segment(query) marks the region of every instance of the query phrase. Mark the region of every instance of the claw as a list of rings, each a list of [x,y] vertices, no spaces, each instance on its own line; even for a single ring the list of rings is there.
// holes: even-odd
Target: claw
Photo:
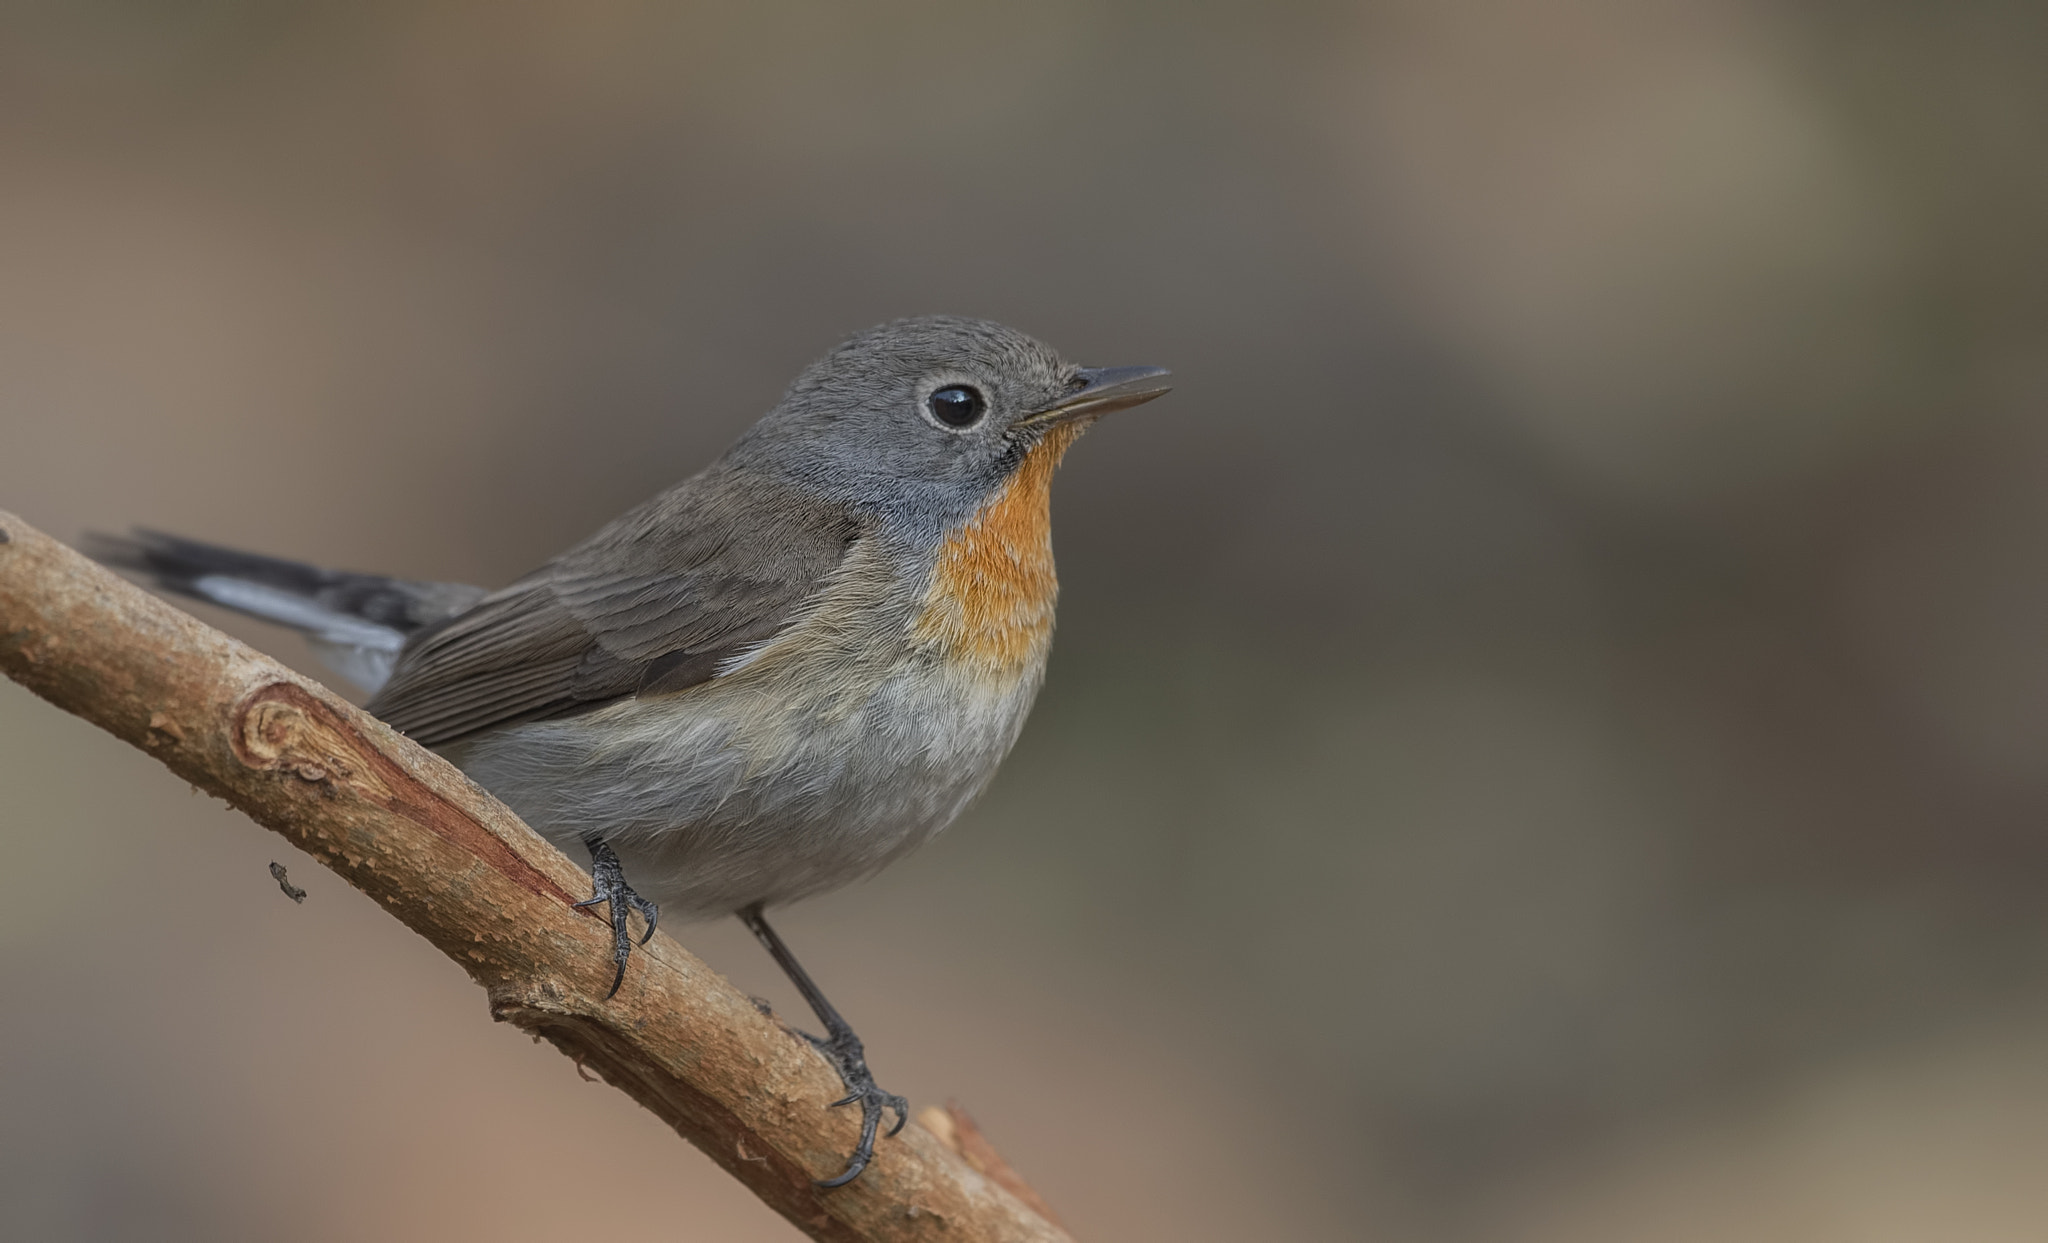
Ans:
[[[629,890],[627,896],[632,908],[640,913],[647,927],[638,942],[643,946],[653,937],[658,923],[659,909],[657,904]]]
[[[857,1153],[844,1172],[835,1178],[824,1180],[814,1180],[814,1185],[821,1189],[834,1189],[850,1184],[866,1169],[867,1161]]]
[[[873,1135],[871,1128],[864,1125],[862,1145],[850,1160],[846,1170],[832,1179],[814,1180],[814,1185],[821,1189],[834,1189],[850,1184],[864,1171],[871,1157]]]

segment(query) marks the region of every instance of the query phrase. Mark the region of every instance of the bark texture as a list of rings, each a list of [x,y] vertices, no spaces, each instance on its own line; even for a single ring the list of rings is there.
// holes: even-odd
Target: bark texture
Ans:
[[[820,1240],[1060,1241],[1070,1237],[917,1122],[879,1144],[870,1169],[848,1187],[823,1192],[811,1180],[837,1174],[857,1137],[859,1112],[827,1108],[842,1092],[837,1076],[815,1051],[664,933],[635,954],[617,998],[602,1000],[612,974],[607,926],[596,913],[571,906],[591,885],[581,870],[459,771],[327,690],[117,577],[4,511],[0,511],[0,670],[50,702],[109,731],[319,859],[457,962],[487,991],[493,1017],[537,1034],[659,1116],[800,1229]]]

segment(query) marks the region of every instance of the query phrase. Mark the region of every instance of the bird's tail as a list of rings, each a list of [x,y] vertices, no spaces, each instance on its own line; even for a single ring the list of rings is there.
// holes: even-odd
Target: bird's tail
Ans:
[[[157,588],[208,602],[304,632],[327,664],[367,692],[374,692],[387,680],[398,654],[410,633],[464,611],[485,593],[483,589],[464,585],[402,580],[379,575],[334,571],[203,543],[139,528],[128,537],[88,533],[81,542],[82,551],[109,566],[135,574]]]

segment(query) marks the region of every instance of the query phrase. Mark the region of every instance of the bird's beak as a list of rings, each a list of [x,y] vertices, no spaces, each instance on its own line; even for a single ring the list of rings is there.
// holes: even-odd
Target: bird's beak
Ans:
[[[1017,422],[1021,426],[1036,426],[1098,416],[1145,403],[1170,391],[1169,371],[1159,367],[1131,366],[1110,368],[1080,368],[1077,374],[1083,385],[1056,403]]]

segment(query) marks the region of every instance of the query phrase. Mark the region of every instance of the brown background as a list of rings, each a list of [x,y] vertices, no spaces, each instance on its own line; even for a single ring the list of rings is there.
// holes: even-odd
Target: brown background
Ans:
[[[925,1104],[957,1095],[1087,1240],[2031,1240],[2048,1212],[2048,8],[1974,0],[1944,5],[1465,0],[1348,5],[326,4],[45,0],[0,8],[0,503],[63,537],[133,522],[340,565],[500,584],[710,457],[840,335],[890,316],[941,310],[1006,319],[1088,363],[1172,366],[1178,393],[1099,429],[1070,459],[1056,503],[1066,595],[1051,682],[1015,758],[953,835],[879,879],[791,911],[784,928],[866,1035],[884,1081]],[[490,1021],[458,971],[330,876],[112,741],[0,684],[0,1236],[38,1240],[786,1239],[792,1233],[619,1096]],[[685,941],[786,1010],[795,1004],[735,925],[685,930]],[[236,631],[309,668],[296,639],[248,624]],[[293,907],[264,873],[276,857],[312,895]]]

